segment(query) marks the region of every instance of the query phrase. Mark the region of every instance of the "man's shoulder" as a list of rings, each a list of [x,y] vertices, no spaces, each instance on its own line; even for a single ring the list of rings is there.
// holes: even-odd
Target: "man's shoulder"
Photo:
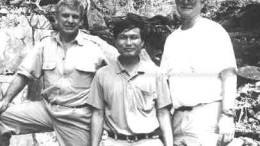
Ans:
[[[93,43],[97,45],[101,45],[102,43],[106,43],[106,41],[102,39],[98,36],[90,34],[89,32],[83,31],[81,29],[81,35],[83,39]]]
[[[228,39],[226,38],[230,36],[229,35],[228,33],[222,25],[217,22],[214,21],[206,18],[204,18],[202,19],[203,25],[201,22],[200,31],[201,29],[200,33],[203,34],[205,34],[207,36],[211,36],[207,38],[209,38],[213,40],[214,40],[213,38],[217,39],[215,40],[224,39]]]
[[[100,68],[96,73],[96,76],[102,77],[108,74],[110,74],[110,75],[114,73],[115,71],[116,66],[114,65],[116,64],[113,63],[109,64]]]
[[[180,35],[181,30],[181,27],[179,27],[176,29],[168,35],[167,39],[174,38],[176,35],[177,37],[179,33]]]
[[[47,32],[46,32],[44,36],[42,38],[41,36],[40,43],[47,43],[49,41],[53,41],[53,39],[57,34],[59,32],[52,30]]]
[[[156,66],[154,62],[150,61],[142,61],[142,66],[140,67],[144,67],[143,68],[146,73],[151,73],[155,74],[159,73],[160,69],[158,66]]]
[[[207,18],[202,18],[201,21],[203,25],[203,28],[207,28],[208,27],[210,29],[215,28],[213,29],[217,29],[220,30],[218,29],[224,30],[224,29],[220,23],[219,25],[219,23]]]

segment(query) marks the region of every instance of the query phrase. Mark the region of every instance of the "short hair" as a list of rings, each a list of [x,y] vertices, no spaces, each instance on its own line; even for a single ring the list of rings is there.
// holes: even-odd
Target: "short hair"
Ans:
[[[80,12],[80,16],[82,20],[83,18],[85,10],[84,12],[84,6],[82,2],[80,1],[82,0],[61,0],[56,4],[55,9],[55,11],[56,15],[57,15],[61,7],[65,7],[64,6],[69,8],[72,9],[79,10]]]
[[[202,4],[208,3],[207,2],[207,0],[200,0]]]
[[[201,3],[204,4],[208,2],[208,0],[200,0]]]
[[[145,26],[146,26],[143,20],[142,21],[142,17],[132,13],[129,13],[125,16],[127,17],[122,18],[116,22],[115,23],[114,27],[113,28],[113,33],[115,38],[117,38],[118,35],[126,30],[130,30],[135,28],[139,28],[140,30],[141,39],[144,40],[145,40],[146,34],[147,36],[147,30],[146,32]]]

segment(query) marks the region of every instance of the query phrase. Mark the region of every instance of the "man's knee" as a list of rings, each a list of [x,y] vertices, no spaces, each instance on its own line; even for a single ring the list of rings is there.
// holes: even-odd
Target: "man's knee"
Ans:
[[[6,133],[2,135],[0,135],[0,146],[9,146],[10,142],[11,134],[10,133]]]

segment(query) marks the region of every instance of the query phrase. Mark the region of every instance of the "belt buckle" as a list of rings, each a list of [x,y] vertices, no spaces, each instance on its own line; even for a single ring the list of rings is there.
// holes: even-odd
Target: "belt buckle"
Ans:
[[[118,140],[118,137],[116,133],[114,133],[114,139],[117,140]]]
[[[145,139],[148,139],[149,137],[149,135],[147,134],[145,134]]]
[[[134,135],[134,141],[138,141],[138,136],[136,135]]]
[[[131,143],[132,141],[127,134],[126,138],[127,142]]]

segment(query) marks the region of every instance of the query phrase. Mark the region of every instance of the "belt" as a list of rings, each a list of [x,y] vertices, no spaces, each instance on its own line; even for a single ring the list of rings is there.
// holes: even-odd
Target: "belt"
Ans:
[[[177,107],[176,111],[190,111],[194,108],[191,106],[182,106],[178,108]]]
[[[159,137],[159,135],[155,133],[151,132],[153,133],[142,134],[130,135],[117,134],[112,132],[108,132],[108,136],[116,140],[127,140],[128,142],[137,141],[144,139],[154,138]]]
[[[88,106],[87,104],[79,105],[75,106],[71,106],[61,105],[56,102],[50,102],[48,98],[47,97],[43,97],[43,99],[47,102],[52,105],[56,105],[69,108],[82,108]]]
[[[176,109],[176,111],[182,111],[180,112],[187,111],[191,111],[195,108],[201,106],[202,106],[216,102],[221,102],[221,100],[217,100],[219,101],[216,101],[208,103],[201,103],[194,106],[182,106]]]

